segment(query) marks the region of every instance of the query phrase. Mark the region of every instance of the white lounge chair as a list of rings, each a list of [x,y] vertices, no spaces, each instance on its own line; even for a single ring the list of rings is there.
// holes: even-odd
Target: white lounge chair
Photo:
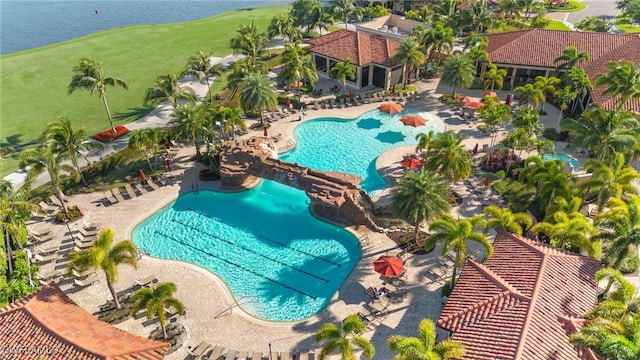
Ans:
[[[261,352],[253,352],[251,355],[250,359],[253,360],[262,360],[263,356]]]
[[[298,360],[309,360],[309,350],[307,349],[303,349],[299,350]]]
[[[99,229],[101,225],[97,223],[89,222],[88,218],[86,217],[84,217],[82,221],[82,229],[86,231],[88,231],[99,230]]]
[[[40,263],[47,263],[55,260],[59,258],[59,254],[56,252],[52,252],[54,253],[46,254],[39,254],[39,253],[35,255],[35,260]]]
[[[52,206],[41,201],[38,205],[43,210],[48,214],[55,214],[59,209],[59,207],[53,206]]]
[[[99,281],[97,274],[95,272],[92,274],[84,279],[74,279],[74,284],[78,286],[85,287]]]
[[[135,281],[134,285],[137,285],[141,287],[148,287],[151,283],[156,282],[158,281],[157,277],[153,274],[146,277],[139,279]]]
[[[238,352],[237,350],[229,350],[226,355],[225,358],[225,360],[236,360],[236,356]]]
[[[135,191],[133,189],[129,183],[126,183],[124,186],[124,188],[129,198],[132,199],[136,197],[137,195]]]
[[[112,190],[111,188],[111,193],[115,199],[119,202],[124,202],[125,200],[122,196],[118,188],[113,188]]]
[[[46,273],[39,273],[35,276],[43,282],[48,282],[51,280],[57,283],[59,279],[63,277],[63,273],[59,270],[54,270]]]
[[[209,356],[208,357],[209,360],[220,360],[218,359],[222,356],[226,349],[223,347],[219,346],[215,346],[213,350]]]
[[[247,359],[249,357],[249,353],[245,351],[240,351],[236,356],[237,359]]]
[[[211,346],[210,344],[205,342],[201,342],[198,346],[193,349],[189,350],[189,354],[197,358],[200,358]]]

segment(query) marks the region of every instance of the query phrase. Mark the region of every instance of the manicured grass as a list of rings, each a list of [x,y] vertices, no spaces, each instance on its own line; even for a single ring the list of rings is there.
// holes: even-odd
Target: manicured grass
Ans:
[[[577,1],[570,0],[568,1],[567,2],[566,7],[547,7],[548,12],[575,12],[583,10],[587,7],[584,3]]]
[[[128,82],[130,89],[108,88],[107,97],[116,125],[131,122],[152,110],[143,106],[144,93],[157,76],[168,73],[178,73],[184,70],[189,57],[198,51],[212,51],[215,56],[223,57],[230,54],[229,41],[236,34],[234,30],[252,20],[265,32],[272,17],[287,11],[287,6],[234,11],[195,21],[176,24],[150,25],[131,27],[107,31],[53,45],[2,56],[0,74],[2,81],[0,100],[0,141],[2,145],[19,146],[34,141],[41,133],[47,124],[60,116],[68,116],[75,128],[83,127],[90,136],[109,127],[107,117],[101,99],[95,94],[91,95],[88,91],[78,90],[71,95],[67,95],[67,87],[71,79],[73,67],[77,65],[81,57],[87,57],[103,63],[106,76],[121,78]],[[17,169],[17,155],[6,159],[0,173],[3,176]]]
[[[630,19],[626,16],[624,15],[620,15],[616,17],[616,24],[621,31],[625,33],[636,33],[640,32],[640,27],[637,26],[630,23]]]
[[[545,29],[552,30],[556,30],[571,31],[571,29],[565,24],[560,21],[555,20],[551,20],[551,21],[548,26],[545,27]]]

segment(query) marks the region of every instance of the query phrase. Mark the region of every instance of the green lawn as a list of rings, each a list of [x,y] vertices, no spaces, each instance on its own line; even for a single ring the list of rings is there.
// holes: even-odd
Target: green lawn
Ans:
[[[551,21],[548,26],[545,27],[545,29],[552,30],[556,30],[571,31],[571,29],[565,24],[560,21],[556,20],[551,20]]]
[[[109,104],[116,124],[124,124],[142,116],[151,110],[143,106],[144,93],[158,75],[169,73],[178,73],[184,69],[189,57],[198,51],[212,51],[215,56],[223,57],[230,54],[229,39],[235,35],[235,29],[253,20],[264,32],[273,16],[287,11],[287,7],[271,7],[229,12],[205,19],[177,24],[149,25],[110,30],[61,43],[8,55],[0,56],[2,84],[0,90],[0,141],[2,145],[19,146],[31,142],[39,136],[47,124],[60,116],[67,116],[75,127],[83,127],[90,135],[106,129],[109,125],[102,102],[97,95],[79,89],[71,95],[67,95],[67,87],[71,79],[72,70],[82,56],[103,62],[106,75],[126,80],[130,87],[129,91],[119,88],[109,88],[107,92]],[[0,175],[4,176],[17,169],[17,155],[4,160]]]
[[[586,5],[579,1],[568,0],[567,3],[566,7],[547,7],[548,12],[575,12],[583,10],[586,8]]]
[[[624,15],[619,15],[616,19],[616,24],[621,31],[625,33],[636,33],[640,32],[640,27],[631,24],[629,18]]]

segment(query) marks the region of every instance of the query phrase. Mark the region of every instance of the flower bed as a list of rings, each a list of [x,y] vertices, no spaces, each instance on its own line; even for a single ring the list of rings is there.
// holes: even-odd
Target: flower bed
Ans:
[[[522,165],[519,163],[521,160],[518,156],[510,152],[510,150],[506,150],[502,152],[497,150],[490,155],[488,163],[486,161],[483,165],[485,170],[491,172],[496,172],[500,170],[506,170],[508,162],[511,162],[511,167],[517,167]]]
[[[115,126],[116,131],[115,133],[110,129],[101,132],[93,136],[94,139],[101,142],[106,143],[111,141],[128,133],[130,131],[124,126]]]

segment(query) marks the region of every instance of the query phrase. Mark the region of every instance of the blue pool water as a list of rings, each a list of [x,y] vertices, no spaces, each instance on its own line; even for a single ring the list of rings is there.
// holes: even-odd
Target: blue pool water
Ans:
[[[568,161],[572,165],[574,170],[576,170],[580,168],[581,167],[579,161],[573,157],[567,154],[561,153],[544,153],[542,158],[546,161],[549,160],[560,160],[564,162],[566,164]]]
[[[256,188],[238,193],[222,193],[210,191],[201,191],[180,196],[177,200],[136,227],[133,233],[133,240],[142,251],[154,257],[184,261],[197,264],[213,272],[225,281],[242,308],[258,318],[277,321],[290,321],[304,319],[322,310],[341,285],[359,259],[361,253],[357,238],[344,230],[316,219],[309,212],[306,195],[302,191],[270,181],[265,180]]]
[[[319,118],[304,123],[296,128],[295,135],[298,140],[298,147],[280,157],[284,160],[324,171],[336,171],[360,175],[363,179],[360,187],[370,194],[385,187],[385,181],[378,173],[375,167],[375,161],[379,155],[390,148],[406,145],[418,144],[414,137],[419,133],[432,130],[437,133],[444,131],[445,125],[440,118],[430,113],[413,111],[405,109],[404,113],[392,115],[375,110],[366,113],[356,119],[350,120],[335,118]],[[399,120],[401,116],[409,113],[418,113],[428,120],[425,126],[417,127],[406,126]]]

